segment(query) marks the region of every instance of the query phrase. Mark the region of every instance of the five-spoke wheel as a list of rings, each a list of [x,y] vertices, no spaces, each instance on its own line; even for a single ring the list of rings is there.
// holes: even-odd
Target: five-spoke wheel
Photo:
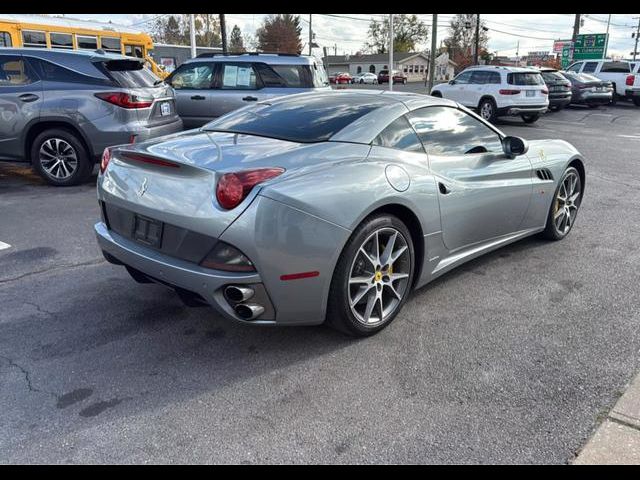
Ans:
[[[555,196],[550,209],[546,228],[544,233],[547,238],[558,240],[564,238],[570,231],[574,224],[581,201],[582,197],[582,184],[579,173],[574,167],[569,167],[565,172],[556,191]]]

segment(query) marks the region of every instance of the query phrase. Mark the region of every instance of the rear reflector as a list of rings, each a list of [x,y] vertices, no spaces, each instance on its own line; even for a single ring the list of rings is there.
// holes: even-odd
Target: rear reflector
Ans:
[[[626,86],[633,86],[635,79],[635,75],[630,75],[626,77]]]
[[[119,151],[119,156],[126,159],[140,162],[150,164],[167,167],[176,168],[180,168],[180,165],[169,161],[164,160],[151,156],[143,154],[133,152]]]
[[[502,95],[516,95],[520,93],[522,91],[515,89],[500,89],[499,92]]]
[[[152,104],[154,99],[140,97],[135,95],[131,95],[123,92],[102,92],[93,94],[98,98],[107,102],[123,108],[130,109],[149,108]]]
[[[320,275],[318,271],[308,271],[310,272],[305,272],[290,274],[281,275],[280,279],[283,281],[294,280],[306,278],[316,277]]]

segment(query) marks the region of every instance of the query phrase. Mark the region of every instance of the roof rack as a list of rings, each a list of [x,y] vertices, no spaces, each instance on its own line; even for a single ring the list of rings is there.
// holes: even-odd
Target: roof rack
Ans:
[[[302,55],[295,53],[266,52],[251,52],[233,53],[211,52],[205,52],[196,56],[196,58],[204,58],[218,56],[237,56],[246,55],[250,56],[257,55],[255,56],[262,55],[270,55],[287,56],[298,57]]]

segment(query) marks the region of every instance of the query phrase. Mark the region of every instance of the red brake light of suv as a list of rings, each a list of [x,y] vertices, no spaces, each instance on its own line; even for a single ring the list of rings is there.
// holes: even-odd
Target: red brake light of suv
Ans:
[[[626,86],[633,86],[635,79],[635,75],[628,75],[626,78]]]
[[[130,109],[148,108],[152,105],[153,99],[141,97],[135,95],[131,95],[123,92],[101,92],[93,94],[98,98],[107,102],[123,108]]]
[[[280,175],[285,171],[283,168],[275,167],[271,168],[263,168],[223,174],[218,181],[216,188],[216,197],[218,202],[223,208],[228,209],[234,208],[242,202],[251,191],[255,185]]]
[[[520,93],[521,91],[517,89],[500,89],[499,92],[502,95],[516,95]]]
[[[548,89],[546,88],[542,88],[541,92],[542,92],[543,95],[548,95],[549,93]]]
[[[111,157],[111,149],[108,147],[104,149],[101,160],[100,167],[100,172],[102,175],[105,171],[107,167]]]

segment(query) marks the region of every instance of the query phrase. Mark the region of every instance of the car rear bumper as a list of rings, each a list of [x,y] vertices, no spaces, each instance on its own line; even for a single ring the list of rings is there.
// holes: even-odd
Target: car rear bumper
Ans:
[[[580,95],[575,103],[596,104],[608,104],[612,99],[612,92],[605,92],[599,93],[585,92]]]
[[[94,227],[98,243],[106,259],[112,263],[120,264],[134,270],[133,275],[145,277],[149,280],[164,284],[175,289],[181,294],[196,294],[227,318],[253,324],[275,324],[275,312],[258,273],[235,273],[203,268],[193,263],[170,257],[141,245],[108,229],[104,222],[98,222]],[[236,314],[231,303],[225,297],[224,290],[228,285],[249,286],[256,292],[248,302],[261,305],[265,312],[255,320],[247,321]]]
[[[627,89],[625,92],[627,97],[640,97],[640,86],[639,88]]]
[[[566,95],[550,96],[549,99],[549,106],[560,106],[562,107],[570,104],[571,100],[571,94]]]
[[[548,105],[514,105],[499,110],[497,115],[508,115],[512,116],[526,114],[542,114],[546,112],[548,108]]]

